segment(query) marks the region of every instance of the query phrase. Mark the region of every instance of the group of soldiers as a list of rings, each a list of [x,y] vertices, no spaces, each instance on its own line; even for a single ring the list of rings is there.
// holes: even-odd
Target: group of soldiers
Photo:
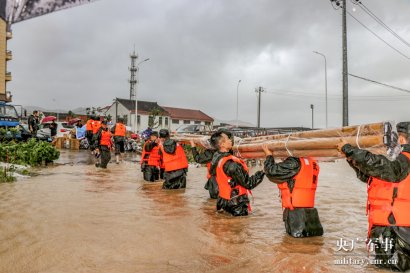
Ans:
[[[296,238],[319,236],[323,235],[323,228],[320,221],[318,212],[314,205],[320,169],[317,161],[308,157],[289,157],[279,162],[275,158],[275,152],[268,149],[267,145],[262,145],[266,158],[263,171],[258,171],[251,176],[245,162],[233,154],[233,136],[229,131],[219,130],[212,135],[209,141],[212,147],[199,152],[194,142],[191,140],[191,149],[194,160],[198,163],[207,165],[207,180],[205,187],[209,192],[210,198],[217,199],[216,203],[217,211],[222,210],[234,216],[247,216],[251,211],[250,200],[251,190],[260,184],[266,175],[268,179],[276,184],[281,194],[283,213],[283,219],[287,234]],[[410,122],[402,122],[397,124],[397,130],[402,148],[401,154],[394,160],[389,160],[386,156],[373,154],[369,151],[353,147],[343,141],[337,147],[340,152],[345,155],[348,163],[355,171],[359,179],[368,184],[367,214],[369,223],[368,238],[375,247],[377,266],[402,271],[410,270],[410,199]],[[186,175],[188,168],[188,163],[184,151],[178,142],[171,139],[167,130],[160,130],[160,133],[154,132],[144,146],[141,165],[145,180],[154,181],[160,178],[165,178],[163,189],[186,188]],[[389,242],[389,247],[384,246],[385,242]]]
[[[318,162],[310,157],[289,157],[281,161],[275,160],[275,151],[269,150],[266,144],[261,146],[266,156],[263,169],[251,175],[245,162],[233,154],[234,139],[231,132],[221,129],[211,135],[209,142],[212,148],[198,150],[195,143],[191,140],[191,150],[194,160],[198,163],[207,165],[207,180],[205,187],[209,192],[210,198],[215,199],[217,211],[224,211],[234,216],[246,216],[251,212],[250,199],[251,191],[263,181],[265,175],[272,182],[276,184],[281,194],[284,224],[287,234],[296,238],[320,236],[324,233],[315,204],[315,196],[320,170]],[[355,171],[359,179],[368,185],[367,213],[369,222],[368,239],[374,246],[378,266],[403,271],[410,269],[410,201],[410,122],[397,123],[397,130],[402,148],[401,154],[394,160],[389,160],[386,156],[373,154],[369,151],[354,147],[342,141],[337,148],[346,158],[348,163]],[[171,138],[168,130],[162,128],[159,132],[153,131],[144,144],[141,159],[141,169],[145,181],[153,181],[164,179],[162,189],[179,189],[187,187],[188,160],[181,144]],[[87,123],[87,135],[96,155],[101,155],[101,162],[96,165],[105,169],[111,157],[110,150],[114,145],[117,164],[124,151],[125,127],[121,118],[109,131],[106,122],[95,118]],[[389,247],[382,245],[388,241]]]

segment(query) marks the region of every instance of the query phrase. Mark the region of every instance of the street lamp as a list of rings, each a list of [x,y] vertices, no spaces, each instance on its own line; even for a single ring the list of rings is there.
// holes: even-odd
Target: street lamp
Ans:
[[[328,106],[327,89],[327,65],[326,56],[323,54],[316,51],[313,51],[313,53],[320,55],[324,58],[325,66],[325,92],[326,108],[326,128],[328,128]]]
[[[135,95],[135,133],[137,133],[138,129],[138,121],[137,116],[138,118],[137,109],[138,111],[137,98],[137,93],[139,80],[138,79],[139,66],[141,63],[151,60],[148,58],[138,63],[136,67],[137,69],[136,74],[136,78]]]
[[[314,106],[315,105],[311,104],[310,107],[312,111],[312,129],[314,129]]]
[[[237,129],[239,127],[238,112],[238,106],[239,102],[238,104],[239,100],[238,102],[239,92],[239,85],[241,82],[241,80],[239,80],[237,84],[237,97],[236,112],[236,125]]]

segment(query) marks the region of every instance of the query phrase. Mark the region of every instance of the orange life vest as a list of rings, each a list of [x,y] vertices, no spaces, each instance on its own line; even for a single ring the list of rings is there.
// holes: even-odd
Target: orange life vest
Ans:
[[[210,170],[211,166],[211,162],[210,162],[206,164],[207,168],[207,179],[209,180],[211,177]]]
[[[147,140],[144,144],[142,151],[140,163],[142,165],[144,163],[148,163],[148,160],[150,156],[151,152],[146,151],[146,145],[148,142]]]
[[[126,128],[124,124],[118,123],[115,126],[115,131],[114,135],[116,136],[120,136],[124,137],[126,133]]]
[[[89,119],[88,121],[87,119],[86,126],[86,131],[92,131],[93,129],[93,120]]]
[[[185,153],[182,147],[178,142],[174,154],[172,154],[166,153],[162,145],[160,145],[160,149],[162,153],[163,162],[165,169],[166,173],[167,172],[188,168],[188,161],[186,157]]]
[[[100,145],[102,146],[106,146],[110,147],[112,146],[111,137],[112,136],[110,131],[108,129],[107,131],[103,130],[102,129],[101,134]]]
[[[151,150],[148,161],[148,165],[151,166],[159,167],[160,165],[160,160],[161,158],[159,152],[159,148],[160,147],[156,146]]]
[[[233,189],[238,189],[239,193],[238,196],[247,194],[248,190],[239,184],[232,188],[229,183],[232,178],[226,175],[223,169],[223,167],[228,160],[231,160],[237,163],[241,164],[245,171],[248,172],[248,168],[245,162],[238,158],[232,155],[230,155],[220,159],[217,166],[216,171],[216,178],[219,189],[219,196],[224,199],[229,200],[231,199],[231,193]]]
[[[319,170],[319,166],[316,161],[311,158],[305,158],[301,157],[300,159],[301,167],[299,173],[294,177],[295,183],[292,192],[290,190],[287,182],[282,183],[277,185],[281,192],[282,206],[283,208],[287,208],[294,211],[294,208],[314,208],[315,193],[317,186]]]
[[[93,134],[96,134],[100,128],[101,126],[101,121],[93,121],[92,128],[93,128],[92,131],[93,129]]]
[[[368,192],[367,209],[366,214],[368,215],[369,229],[369,234],[373,225],[384,226],[392,226],[389,222],[388,218],[391,213],[393,214],[396,223],[394,226],[401,226],[410,227],[410,173],[405,179],[399,182],[395,183],[384,181],[378,178],[370,177],[368,181]],[[410,161],[410,153],[405,152],[401,153],[406,156]]]

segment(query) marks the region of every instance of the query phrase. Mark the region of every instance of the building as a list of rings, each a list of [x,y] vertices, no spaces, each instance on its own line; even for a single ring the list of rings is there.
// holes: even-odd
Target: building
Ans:
[[[155,102],[142,101],[138,101],[137,131],[141,131],[146,129],[151,122],[157,129],[169,129],[170,123],[170,118],[168,113],[160,106]],[[111,116],[114,123],[120,117],[124,118],[124,123],[128,126],[134,128],[135,120],[135,101],[127,99],[116,98],[112,105],[108,109],[105,113],[106,116]],[[153,116],[155,113],[156,117]]]
[[[165,111],[169,113],[171,120],[170,130],[175,131],[179,127],[183,125],[195,124],[196,125],[208,125],[212,129],[214,119],[206,114],[199,110],[188,109],[169,107],[162,107]]]
[[[7,25],[6,21],[2,18],[0,18],[0,101],[6,102],[10,102],[12,99],[11,93],[7,89],[7,81],[11,81],[12,77],[11,73],[7,69],[7,61],[12,60],[12,55],[11,51],[7,50],[7,41],[12,38],[12,33],[7,31]]]
[[[167,129],[171,131],[175,131],[179,127],[183,125],[196,124],[208,125],[212,128],[214,119],[199,110],[187,109],[160,106],[157,102],[138,101],[138,117],[137,115],[138,123],[137,131],[142,131],[146,129],[149,124],[154,124],[153,128],[157,130],[163,129]],[[113,121],[116,122],[116,118],[121,117],[125,119],[125,124],[134,128],[135,118],[135,100],[116,98],[112,104],[105,113],[106,116],[111,116]]]

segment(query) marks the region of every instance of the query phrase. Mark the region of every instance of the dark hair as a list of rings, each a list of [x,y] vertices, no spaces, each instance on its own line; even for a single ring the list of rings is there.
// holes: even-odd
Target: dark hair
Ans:
[[[234,137],[232,133],[226,129],[222,128],[220,130],[219,128],[217,132],[223,133],[228,136],[228,138],[232,140],[232,143],[234,143]]]
[[[155,136],[158,137],[158,132],[157,131],[153,131],[151,134],[151,136]]]
[[[105,120],[104,120],[100,123],[106,125],[107,125],[107,121]]]
[[[33,113],[33,114],[37,114],[38,112],[38,110],[34,110]]]
[[[169,131],[166,129],[161,129],[159,132],[159,137],[162,138],[167,138],[171,135],[169,135]]]
[[[222,137],[223,137],[222,134],[227,134],[224,131],[220,130],[218,130],[218,131],[211,135],[210,140],[211,141],[209,141],[211,145],[214,149],[219,150],[219,143]]]
[[[399,122],[396,126],[396,127],[398,134],[402,136],[406,139],[407,143],[410,143],[410,122]]]
[[[117,122],[124,122],[124,118],[120,117],[117,119]]]

